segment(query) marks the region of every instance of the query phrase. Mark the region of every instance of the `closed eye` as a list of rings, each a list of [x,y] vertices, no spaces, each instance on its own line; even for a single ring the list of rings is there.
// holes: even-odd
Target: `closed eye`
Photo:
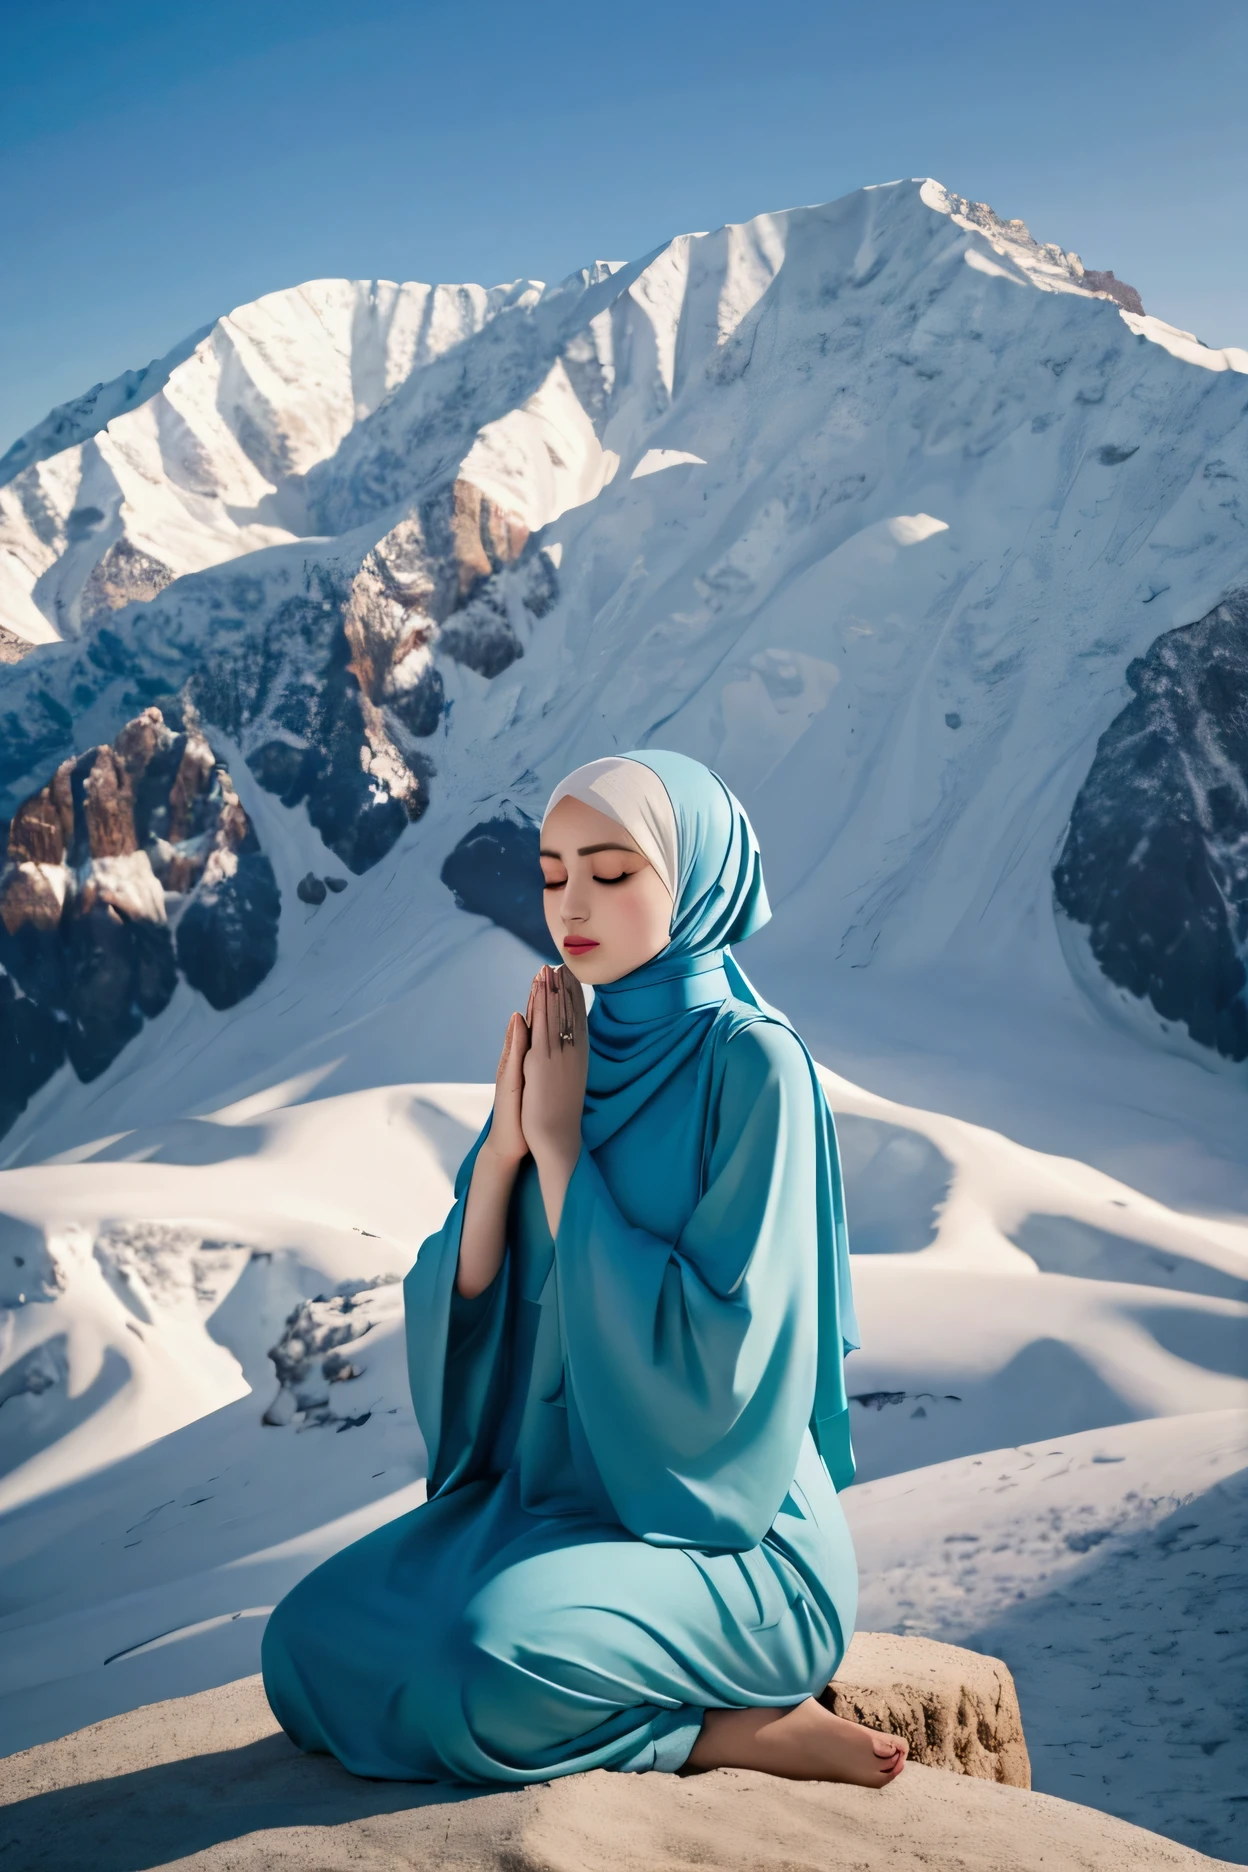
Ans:
[[[612,886],[621,884],[637,874],[636,870],[625,869],[610,878],[593,873],[592,881],[597,884]],[[564,888],[568,881],[567,876],[552,878],[543,874],[543,889],[549,891]]]

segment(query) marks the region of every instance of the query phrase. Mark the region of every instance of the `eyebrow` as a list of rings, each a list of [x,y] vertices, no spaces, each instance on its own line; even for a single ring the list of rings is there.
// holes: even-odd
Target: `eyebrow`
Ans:
[[[577,855],[585,856],[604,851],[620,851],[631,855],[644,856],[636,847],[610,842],[577,848]],[[562,862],[562,854],[550,848],[541,848],[538,856],[547,857]]]

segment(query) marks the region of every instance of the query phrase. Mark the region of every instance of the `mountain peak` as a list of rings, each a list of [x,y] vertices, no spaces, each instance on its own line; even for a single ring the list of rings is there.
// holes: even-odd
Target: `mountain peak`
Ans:
[[[1063,250],[1058,244],[1037,242],[1022,218],[1003,219],[985,202],[976,202],[948,191],[941,183],[929,178],[921,186],[922,198],[928,206],[947,214],[960,226],[983,235],[998,253],[1013,259],[1040,288],[1048,290],[1081,290],[1113,300],[1126,310],[1144,317],[1144,307],[1136,289],[1116,279],[1112,271],[1103,272],[1086,269],[1077,253]]]

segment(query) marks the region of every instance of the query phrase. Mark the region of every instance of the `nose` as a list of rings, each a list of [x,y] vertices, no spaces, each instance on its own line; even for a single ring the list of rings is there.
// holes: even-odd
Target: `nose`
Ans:
[[[565,927],[587,921],[590,912],[589,895],[586,880],[578,874],[579,868],[575,871],[570,869],[567,883],[561,895],[560,910]]]

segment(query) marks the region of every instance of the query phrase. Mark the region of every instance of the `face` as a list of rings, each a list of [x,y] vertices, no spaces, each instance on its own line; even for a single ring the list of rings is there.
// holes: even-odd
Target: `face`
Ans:
[[[577,800],[564,797],[547,817],[542,830],[541,847],[545,916],[550,933],[568,969],[584,984],[607,984],[618,980],[655,957],[668,943],[673,903],[658,873],[616,821]]]

